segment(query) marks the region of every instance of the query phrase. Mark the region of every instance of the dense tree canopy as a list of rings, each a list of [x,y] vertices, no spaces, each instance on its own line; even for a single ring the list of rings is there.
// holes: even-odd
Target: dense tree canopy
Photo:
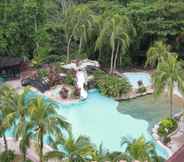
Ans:
[[[156,41],[160,39],[171,45],[173,51],[178,51],[182,57],[184,49],[183,45],[184,15],[184,1],[180,0],[155,0],[157,1],[149,0],[77,0],[56,0],[52,1],[48,0],[8,0],[2,0],[0,3],[0,16],[2,21],[0,23],[0,56],[16,56],[27,57],[37,63],[42,63],[57,60],[65,61],[67,54],[67,45],[70,39],[70,51],[71,59],[74,58],[81,57],[81,55],[99,60],[103,66],[110,67],[111,55],[111,43],[100,50],[95,50],[96,41],[103,29],[103,25],[107,17],[112,17],[117,14],[121,16],[122,20],[127,17],[135,30],[137,34],[129,44],[128,49],[124,52],[122,57],[118,57],[117,63],[118,61],[117,67],[121,67],[125,65],[131,65],[132,60],[136,63],[140,64],[145,57],[145,55],[149,47]],[[75,20],[75,26],[72,26],[71,19],[65,15],[70,13]],[[72,38],[67,36],[69,29],[73,36]],[[132,36],[130,33],[128,35],[131,40]],[[122,26],[122,30],[125,30],[124,26]],[[79,16],[78,11],[83,17]]]

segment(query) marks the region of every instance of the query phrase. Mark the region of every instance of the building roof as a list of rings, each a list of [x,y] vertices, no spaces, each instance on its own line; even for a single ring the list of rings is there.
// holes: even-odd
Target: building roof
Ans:
[[[24,64],[24,59],[23,58],[13,57],[0,57],[0,69],[5,68],[16,66],[21,65],[23,62]]]
[[[174,155],[170,157],[166,162],[184,162],[184,144],[177,152],[173,154]]]

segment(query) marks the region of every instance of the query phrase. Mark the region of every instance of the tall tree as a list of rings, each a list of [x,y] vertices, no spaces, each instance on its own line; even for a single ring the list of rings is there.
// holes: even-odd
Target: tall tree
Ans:
[[[163,61],[167,58],[170,53],[170,47],[167,45],[162,41],[159,41],[155,42],[153,46],[149,48],[148,52],[147,53],[147,59],[145,65],[146,66],[151,65],[152,67],[157,65],[157,63],[159,63]]]
[[[21,152],[22,150],[24,161],[26,161],[27,148],[30,146],[31,133],[31,129],[29,125],[28,124],[28,120],[29,116],[28,111],[26,100],[27,95],[29,94],[30,90],[29,88],[24,88],[21,94],[16,94],[12,100],[12,105],[15,109],[15,114],[16,122],[14,130],[15,130],[15,135],[17,140],[20,140],[20,145],[19,145]]]
[[[66,11],[64,21],[64,30],[66,37],[67,43],[68,41],[67,50],[67,62],[69,62],[70,48],[71,43],[72,39],[73,39],[78,42],[79,42],[79,54],[80,54],[82,46],[87,43],[92,33],[93,29],[93,17],[92,19],[93,13],[87,6],[83,5],[77,5],[79,6],[75,6],[71,7]]]
[[[6,131],[10,128],[11,128],[13,124],[15,121],[15,115],[14,117],[15,110],[13,106],[12,105],[12,99],[13,99],[15,94],[14,93],[12,89],[5,85],[1,85],[0,88],[0,136],[2,136],[4,141],[5,151],[8,151],[8,145],[6,137]]]
[[[111,49],[110,69],[110,73],[113,73],[113,70],[116,68],[117,62],[118,57],[120,53],[120,51],[124,53],[125,53],[130,43],[130,39],[129,35],[132,30],[131,28],[132,26],[126,16],[122,16],[118,14],[116,14],[112,16],[108,16],[104,21],[103,27],[98,38],[97,37],[96,45],[96,49],[98,49],[102,47],[107,43],[110,45]]]
[[[183,61],[179,61],[178,58],[179,57],[175,54],[169,54],[165,60],[160,63],[159,63],[153,76],[153,82],[155,90],[155,94],[158,95],[159,95],[167,88],[168,93],[170,100],[170,116],[172,119],[173,111],[173,96],[175,85],[179,87],[182,92],[184,89],[184,85],[183,66]]]
[[[39,148],[39,152],[40,162],[43,162],[43,150],[44,136],[47,135],[47,138],[50,139],[57,138],[57,136],[61,136],[62,134],[62,130],[66,130],[69,129],[70,126],[68,122],[60,115],[58,115],[55,108],[56,108],[56,104],[50,101],[46,101],[43,97],[38,96],[32,100],[29,106],[30,122],[30,123],[32,126],[33,133],[37,138]]]

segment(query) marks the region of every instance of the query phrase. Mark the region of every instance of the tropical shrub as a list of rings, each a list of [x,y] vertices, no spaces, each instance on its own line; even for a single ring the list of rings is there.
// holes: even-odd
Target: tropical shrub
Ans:
[[[75,84],[75,77],[72,73],[68,73],[64,79],[64,83],[70,85],[74,86]]]
[[[65,161],[64,159],[69,162],[85,162],[89,161],[86,159],[91,159],[92,156],[95,150],[95,148],[88,137],[80,135],[79,137],[75,138],[74,138],[73,134],[69,131],[67,137],[60,137],[56,140],[54,145],[55,145],[56,150],[49,152],[45,155],[45,158],[46,160],[51,159],[51,160],[56,158],[63,159],[60,161]],[[60,150],[62,149],[58,149],[62,147],[64,149]]]
[[[0,161],[5,162],[11,162],[15,159],[15,155],[13,151],[7,150],[9,151],[5,151],[0,154]]]
[[[144,86],[142,86],[138,88],[137,93],[142,93],[146,92],[146,87]]]
[[[131,162],[132,160],[132,158],[126,153],[119,152],[115,151],[116,152],[111,152],[106,154],[106,159],[109,161],[113,161],[111,162],[117,161],[126,160],[127,162]]]
[[[104,77],[106,74],[105,72],[99,69],[97,70],[96,70],[94,74],[95,78],[95,79],[99,79]]]
[[[123,78],[117,77],[119,76],[105,74],[103,71],[97,71],[95,74],[95,78],[97,86],[97,87],[103,95],[115,97],[119,97],[123,94],[127,94],[130,90],[131,89],[131,85],[129,83],[127,79],[122,77]]]
[[[175,130],[177,129],[177,124],[176,120],[171,118],[166,118],[168,119],[164,119],[160,122],[158,130],[158,134],[162,137],[165,137]]]
[[[137,160],[141,162],[148,161],[148,162],[155,161],[155,159],[159,158],[156,152],[156,150],[155,146],[152,142],[148,141],[142,136],[136,139],[132,139],[123,137],[121,142],[121,146],[127,145],[125,152],[126,153],[134,160],[131,161]]]
[[[37,71],[38,75],[39,78],[43,78],[48,76],[48,71],[46,69],[42,68]]]

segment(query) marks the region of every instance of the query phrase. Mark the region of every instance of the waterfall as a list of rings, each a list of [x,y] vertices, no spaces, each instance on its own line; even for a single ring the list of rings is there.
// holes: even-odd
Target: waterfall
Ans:
[[[87,85],[87,75],[85,71],[78,70],[76,74],[77,83],[77,87],[80,88],[80,95],[81,99],[86,99],[88,95],[87,92],[84,87],[85,85],[86,83]]]

